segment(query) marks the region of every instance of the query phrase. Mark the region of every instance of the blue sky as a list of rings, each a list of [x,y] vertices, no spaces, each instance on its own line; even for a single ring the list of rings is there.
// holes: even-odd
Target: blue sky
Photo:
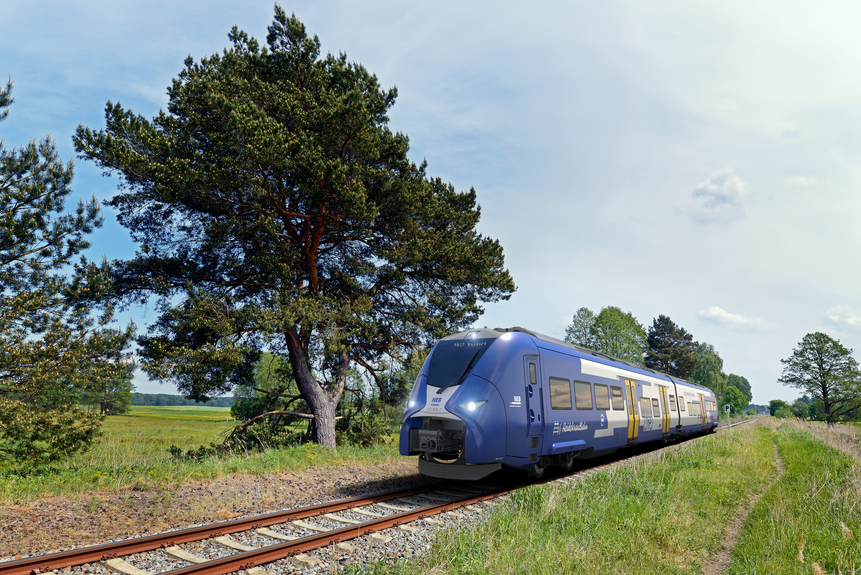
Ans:
[[[821,330],[861,353],[861,274],[855,260],[861,238],[861,38],[855,30],[859,9],[851,3],[745,2],[547,2],[537,6],[508,2],[317,2],[281,3],[320,38],[324,52],[343,52],[377,74],[383,86],[398,86],[399,98],[390,115],[392,128],[410,135],[412,160],[428,159],[428,171],[463,190],[476,187],[483,214],[480,232],[500,240],[518,289],[510,301],[489,306],[479,323],[490,327],[519,325],[561,338],[576,308],[617,305],[646,325],[663,313],[719,351],[727,372],[747,376],[758,404],[776,398],[791,400],[800,394],[777,383],[785,359],[805,334]],[[15,103],[0,132],[8,147],[51,133],[64,159],[75,158],[70,138],[78,124],[102,128],[108,99],[149,118],[167,105],[166,88],[188,54],[198,59],[228,47],[227,33],[234,24],[262,41],[273,14],[272,2],[31,2],[5,6],[0,26],[0,75],[13,77]],[[105,226],[92,236],[91,258],[129,258],[136,248],[107,208]],[[75,159],[74,196],[110,199],[118,180],[102,177],[92,163]],[[127,313],[142,332],[156,318],[152,309]],[[139,391],[174,393],[174,387],[136,378]]]

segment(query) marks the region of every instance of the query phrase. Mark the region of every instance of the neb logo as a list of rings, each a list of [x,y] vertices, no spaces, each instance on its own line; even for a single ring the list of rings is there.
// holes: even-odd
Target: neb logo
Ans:
[[[443,398],[432,398],[432,402],[435,403],[441,402],[441,399]]]

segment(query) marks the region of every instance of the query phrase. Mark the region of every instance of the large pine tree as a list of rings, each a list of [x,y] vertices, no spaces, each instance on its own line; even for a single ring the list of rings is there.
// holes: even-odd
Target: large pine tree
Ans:
[[[650,368],[683,378],[689,378],[700,367],[700,361],[696,352],[698,342],[693,341],[692,334],[688,333],[685,329],[678,326],[667,316],[661,315],[653,321],[648,331],[648,348],[646,352],[645,365]]]
[[[54,460],[86,448],[98,434],[101,417],[79,411],[76,404],[81,391],[127,373],[129,366],[123,363],[122,351],[132,338],[132,326],[122,331],[107,327],[112,317],[109,308],[96,319],[81,301],[98,299],[106,287],[107,272],[91,265],[79,264],[72,274],[71,258],[89,246],[84,236],[102,223],[97,202],[79,203],[73,213],[64,213],[64,199],[71,193],[72,163],[63,164],[50,137],[9,152],[0,139],[0,457],[36,462]],[[0,92],[0,122],[7,117],[11,100],[12,80]]]
[[[408,137],[389,131],[387,112],[395,102],[396,90],[382,90],[375,76],[343,55],[321,57],[319,39],[307,35],[304,26],[277,6],[265,47],[235,28],[230,34],[233,47],[196,63],[191,57],[169,89],[169,108],[150,121],[108,102],[105,131],[79,127],[75,140],[77,150],[107,170],[122,175],[122,192],[110,202],[141,247],[136,259],[116,264],[116,301],[145,301],[153,295],[161,297],[159,320],[140,341],[144,367],[152,377],[172,379],[191,398],[223,394],[250,377],[260,351],[279,355],[289,362],[299,390],[313,414],[315,441],[335,446],[334,418],[351,366],[358,364],[372,372],[380,360],[400,348],[415,347],[473,322],[482,312],[481,302],[507,299],[514,289],[499,243],[475,232],[480,215],[474,190],[461,194],[407,159]]]

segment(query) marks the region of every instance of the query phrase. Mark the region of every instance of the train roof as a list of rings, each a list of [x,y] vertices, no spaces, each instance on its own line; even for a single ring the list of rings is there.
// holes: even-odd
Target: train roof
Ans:
[[[471,338],[475,337],[485,339],[495,339],[506,333],[523,333],[541,341],[580,352],[581,354],[588,355],[623,366],[633,371],[653,374],[660,377],[665,377],[676,383],[681,383],[705,390],[712,391],[700,385],[681,378],[622,360],[597,351],[543,334],[518,326],[508,328],[480,329],[472,329],[447,336],[442,340],[451,340]]]

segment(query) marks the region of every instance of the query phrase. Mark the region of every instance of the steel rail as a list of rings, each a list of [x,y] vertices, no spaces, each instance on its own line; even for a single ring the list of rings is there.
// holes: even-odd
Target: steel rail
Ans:
[[[391,515],[359,524],[304,537],[299,539],[256,549],[252,551],[241,552],[230,556],[161,573],[160,575],[222,575],[263,565],[288,557],[365,535],[455,509],[497,497],[511,492],[512,488],[501,488],[478,495],[468,496],[445,503],[440,503]]]
[[[260,515],[218,523],[210,524],[115,542],[79,548],[61,552],[40,555],[0,563],[0,575],[34,575],[57,569],[89,563],[180,544],[224,535],[344,510],[363,505],[369,505],[392,499],[451,487],[455,482],[443,481],[425,485],[355,497],[289,510]]]

